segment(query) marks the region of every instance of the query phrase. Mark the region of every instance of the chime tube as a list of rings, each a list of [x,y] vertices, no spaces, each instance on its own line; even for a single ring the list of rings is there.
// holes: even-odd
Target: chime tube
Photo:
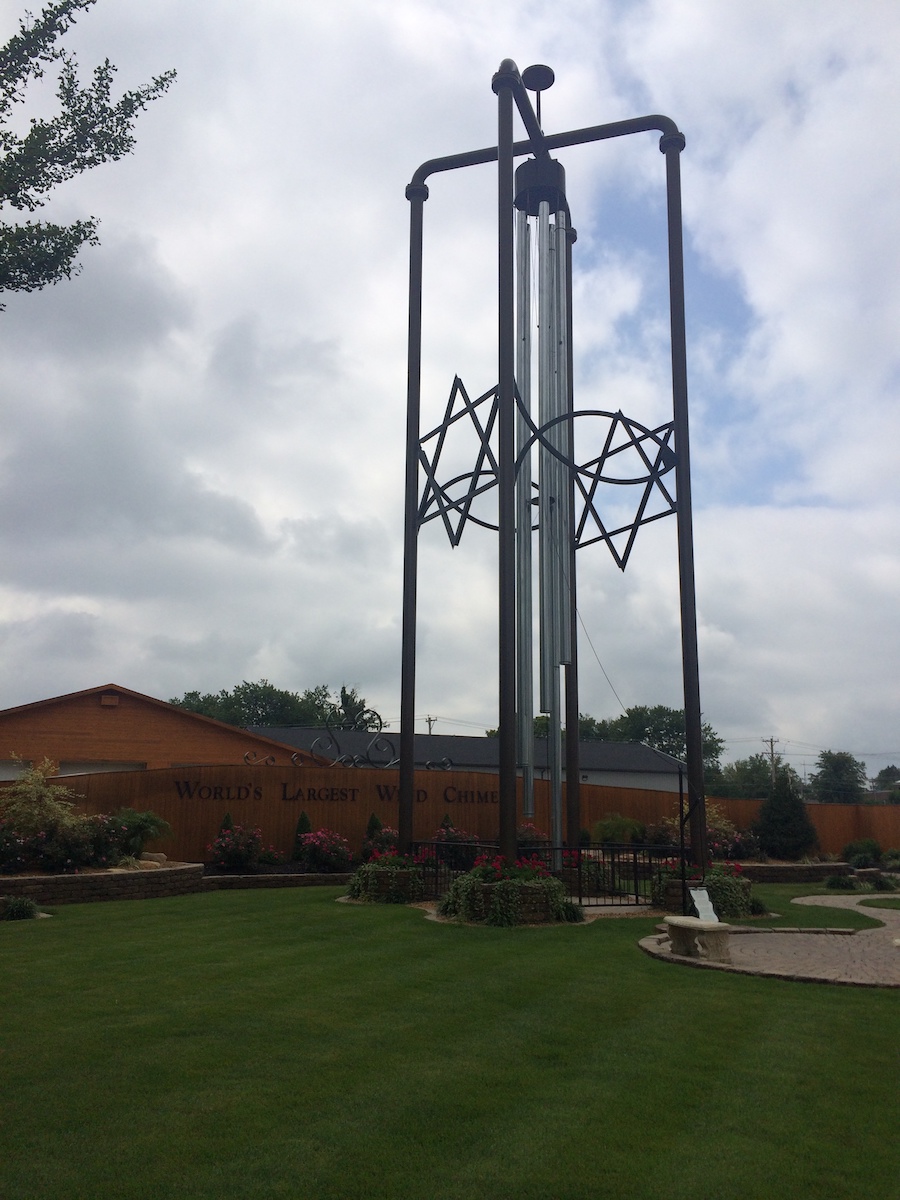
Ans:
[[[534,741],[533,728],[534,708],[533,685],[531,464],[529,454],[522,458],[516,483],[517,663],[517,752],[523,780],[522,789],[523,816],[534,817]],[[516,298],[517,341],[516,372],[517,387],[522,404],[528,413],[531,408],[531,241],[527,213],[518,210],[516,234],[517,293]],[[530,430],[521,412],[516,413],[516,453],[518,459],[529,439]]]

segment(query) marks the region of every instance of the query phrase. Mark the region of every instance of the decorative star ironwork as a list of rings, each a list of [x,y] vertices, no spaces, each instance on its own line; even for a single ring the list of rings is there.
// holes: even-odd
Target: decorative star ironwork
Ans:
[[[461,379],[455,375],[442,423],[420,439],[419,457],[426,479],[418,510],[419,526],[440,516],[452,546],[458,546],[466,523],[470,520],[484,527],[497,530],[497,524],[479,517],[471,511],[476,498],[497,485],[498,461],[490,442],[498,414],[498,390],[495,386],[472,402]],[[437,473],[450,428],[461,422],[470,422],[477,438],[478,448],[474,469],[455,476],[443,484],[438,481]],[[424,447],[434,441],[434,449],[430,459]]]
[[[575,545],[577,550],[601,541],[605,542],[619,568],[625,570],[639,528],[678,511],[676,497],[662,477],[675,468],[674,422],[668,422],[651,429],[617,411],[580,410],[538,427],[517,398],[519,410],[532,433],[518,456],[516,471],[537,442],[560,460],[573,477],[576,490]],[[440,517],[452,546],[458,545],[468,521],[496,531],[497,523],[475,514],[472,504],[498,484],[498,462],[491,440],[498,416],[498,389],[494,387],[472,401],[461,379],[455,376],[442,422],[420,439],[419,457],[426,479],[418,509],[419,526]],[[600,452],[580,465],[551,444],[548,434],[557,423],[585,419],[606,425]],[[478,447],[474,468],[440,483],[438,473],[451,428],[464,423],[475,432]],[[601,485],[640,488],[633,517],[623,522],[602,516],[597,495]],[[430,457],[427,447],[434,445]]]

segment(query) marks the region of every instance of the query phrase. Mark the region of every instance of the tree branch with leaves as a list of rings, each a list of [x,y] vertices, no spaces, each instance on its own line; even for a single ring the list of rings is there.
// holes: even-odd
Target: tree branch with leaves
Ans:
[[[87,86],[79,84],[77,60],[58,43],[82,11],[92,6],[97,0],[61,0],[45,7],[37,18],[25,16],[16,35],[0,49],[0,206],[30,213],[43,206],[52,190],[82,172],[130,153],[136,143],[133,128],[137,115],[167,90],[177,73],[172,69],[114,101],[111,90],[116,68],[107,59],[95,68]],[[34,291],[79,273],[77,257],[83,246],[97,244],[98,218],[91,216],[65,225],[36,221],[0,225],[0,291]],[[26,133],[19,135],[10,124],[16,106],[24,102],[28,85],[42,78],[48,68],[59,63],[58,114],[48,120],[32,118]]]

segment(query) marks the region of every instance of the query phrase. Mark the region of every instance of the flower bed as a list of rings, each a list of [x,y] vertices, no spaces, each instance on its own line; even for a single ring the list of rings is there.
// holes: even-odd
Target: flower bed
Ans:
[[[419,860],[391,852],[382,854],[375,850],[372,858],[361,866],[351,879],[348,895],[353,899],[379,903],[396,903],[403,904],[414,903],[422,899],[424,892],[423,872]]]

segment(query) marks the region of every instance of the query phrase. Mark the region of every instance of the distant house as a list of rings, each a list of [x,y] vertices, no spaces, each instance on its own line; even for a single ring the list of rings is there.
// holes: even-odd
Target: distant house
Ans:
[[[147,770],[158,768],[269,761],[276,765],[290,765],[297,747],[187,711],[113,683],[0,711],[0,779],[15,779],[22,769],[15,756],[27,764],[49,758],[58,763],[61,775]],[[301,757],[311,764],[318,760],[301,751]]]
[[[587,740],[579,744],[581,782],[605,786],[679,793],[679,769],[685,769],[676,759],[642,743]],[[251,732],[334,761],[340,759],[362,765],[369,761],[380,766],[399,756],[400,735],[388,729],[381,733],[337,731],[333,734],[321,727],[280,726],[272,727],[254,726]],[[417,769],[446,769],[498,773],[499,738],[429,734],[415,734],[415,764]],[[547,739],[535,739],[535,778],[549,778]]]

